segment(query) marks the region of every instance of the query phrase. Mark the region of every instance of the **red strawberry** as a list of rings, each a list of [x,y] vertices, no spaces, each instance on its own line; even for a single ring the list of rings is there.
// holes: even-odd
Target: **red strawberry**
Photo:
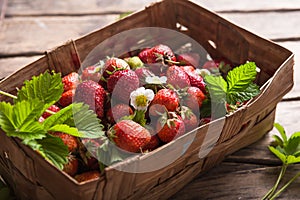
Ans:
[[[75,89],[71,90],[69,90],[63,93],[59,101],[59,104],[63,107],[65,107],[71,104],[72,103],[75,92]]]
[[[189,65],[183,65],[185,66],[180,66],[181,70],[182,69],[187,73],[194,72],[195,70],[195,68],[193,66]]]
[[[179,104],[179,99],[177,95],[173,90],[169,89],[161,89],[155,94],[154,98],[151,103],[150,107],[150,111],[149,111],[151,115],[156,116],[158,115],[157,112],[163,113],[166,110],[162,109],[165,107],[168,111],[174,111],[178,108]]]
[[[47,110],[51,111],[56,113],[56,112],[60,111],[60,108],[59,107],[55,105],[51,105]],[[52,114],[45,112],[42,114],[43,119],[44,118],[45,119],[52,115]]]
[[[106,79],[114,72],[119,70],[130,69],[130,67],[127,62],[122,59],[114,57],[110,57],[112,58],[107,59],[104,66],[103,77]]]
[[[78,141],[78,139],[74,136],[64,133],[60,132],[53,132],[55,133],[50,133],[54,136],[61,138],[64,143],[68,148],[69,152],[76,152],[79,146]]]
[[[186,72],[188,76],[190,81],[190,85],[196,87],[198,87],[205,95],[206,93],[206,87],[205,87],[206,85],[202,77],[198,74],[194,72]]]
[[[201,108],[203,102],[206,98],[204,94],[199,88],[195,87],[189,87],[187,90],[187,94],[184,98],[184,105],[185,105],[190,108],[193,112],[198,113],[199,113],[199,109]]]
[[[101,74],[100,69],[101,71],[101,66],[89,66],[83,70],[81,75],[81,79],[84,81],[85,80],[92,80],[96,82],[99,82],[102,75]]]
[[[154,63],[158,61],[156,60],[157,58],[153,53],[152,48],[146,48],[142,50],[138,55],[138,56],[144,64],[145,63]]]
[[[211,122],[211,118],[207,117],[206,118],[202,118],[200,121],[199,125],[203,125],[208,123]]]
[[[160,144],[160,141],[157,135],[152,135],[150,140],[148,144],[147,144],[143,147],[143,151],[152,151],[157,148]]]
[[[170,47],[166,45],[160,44],[157,45],[152,48],[152,54],[154,54],[158,59],[160,55],[161,56],[162,56],[164,62],[167,63],[169,62],[167,61],[171,61],[176,62],[177,60],[175,55]]]
[[[174,112],[170,112],[166,114],[168,115],[166,116],[164,115],[158,120],[156,128],[158,133],[157,134],[160,140],[166,143],[167,143],[180,136],[184,134],[185,132],[185,126],[180,116],[179,116]]]
[[[182,106],[181,109],[180,114],[183,121],[185,125],[186,132],[188,132],[198,127],[199,123],[198,117],[192,112],[192,110],[185,106]]]
[[[79,82],[79,77],[78,73],[74,72],[72,72],[62,78],[62,82],[64,86],[64,92],[68,91],[69,90],[75,89],[77,85]]]
[[[102,86],[95,82],[91,80],[88,80],[83,82],[78,85],[75,92],[74,101],[79,102],[83,102],[90,106],[90,109],[94,110],[97,115],[100,119],[104,117],[104,105],[106,98],[106,93]]]
[[[90,171],[84,172],[75,176],[74,178],[79,182],[83,182],[97,179],[101,176],[100,172],[96,170],[92,170],[94,171]]]
[[[78,171],[79,166],[79,162],[78,159],[72,156],[69,159],[68,163],[64,165],[63,171],[70,175],[70,176],[74,176]]]
[[[118,122],[110,129],[108,134],[110,138],[114,141],[117,146],[124,150],[135,153],[140,151],[144,146],[148,144],[151,138],[151,135],[148,130],[139,124],[131,120],[122,120]]]
[[[204,65],[202,67],[203,69],[207,69],[213,73],[218,73],[223,72],[221,73],[227,74],[228,71],[230,71],[232,63],[226,59],[213,59],[215,60],[210,60],[204,63]]]
[[[107,111],[106,117],[109,123],[113,124],[120,120],[122,117],[134,114],[132,109],[129,105],[125,104],[116,104]]]
[[[98,159],[92,156],[88,157],[87,158],[87,168],[90,170],[98,170],[99,168],[99,163]]]
[[[139,68],[135,70],[136,75],[138,76],[140,83],[140,85],[143,85],[147,83],[145,81],[146,77],[151,77],[155,76],[153,72],[151,72],[148,68],[142,67],[143,68]]]
[[[190,86],[190,81],[189,77],[185,71],[179,67],[175,65],[171,66],[167,69],[167,83],[172,85],[173,87],[178,88],[184,88]]]
[[[200,57],[198,53],[185,53],[177,55],[177,60],[180,64],[181,65],[190,65],[196,68],[198,67],[200,59]]]
[[[116,99],[121,100],[121,102],[129,103],[130,93],[135,90],[139,87],[139,79],[135,72],[129,69],[125,70],[117,71],[110,76],[107,83],[108,89],[109,92],[112,93],[112,99]]]

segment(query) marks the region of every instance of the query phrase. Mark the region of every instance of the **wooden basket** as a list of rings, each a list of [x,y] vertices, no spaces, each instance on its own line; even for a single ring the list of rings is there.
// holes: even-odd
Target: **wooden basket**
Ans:
[[[258,140],[273,127],[276,105],[293,86],[293,53],[286,49],[270,41],[255,35],[233,24],[214,13],[186,0],[165,0],[153,4],[121,20],[78,39],[71,41],[48,52],[41,58],[18,71],[0,82],[0,89],[15,94],[16,88],[21,86],[24,80],[29,79],[34,75],[38,75],[46,70],[54,70],[60,72],[64,75],[72,71],[77,71],[80,67],[80,63],[97,44],[114,35],[123,31],[139,27],[163,27],[181,32],[191,37],[199,43],[213,56],[225,57],[234,63],[243,63],[249,60],[255,62],[261,69],[257,82],[262,88],[261,93],[247,104],[232,114],[226,116],[200,127],[195,130],[148,154],[135,157],[122,163],[106,168],[104,174],[97,180],[81,183],[76,182],[73,178],[51,165],[35,152],[16,139],[7,137],[4,132],[0,132],[0,173],[3,177],[14,190],[19,199],[49,200],[68,199],[100,200],[105,199],[111,200],[118,199],[166,199],[178,191],[195,177],[221,162],[225,156]],[[151,164],[151,162],[164,156],[163,154],[172,148],[175,153],[183,153],[176,161],[165,167],[152,172],[142,173],[131,173],[117,170],[127,166],[137,166],[142,163]],[[9,99],[1,96],[2,100],[9,101]],[[190,138],[194,138],[189,145]]]

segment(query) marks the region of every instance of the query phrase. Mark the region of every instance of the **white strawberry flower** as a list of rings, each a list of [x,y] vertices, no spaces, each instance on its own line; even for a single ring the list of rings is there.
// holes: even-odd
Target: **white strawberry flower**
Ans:
[[[155,84],[159,85],[164,84],[167,82],[167,77],[165,76],[157,77],[159,76],[150,76],[146,77],[145,81],[147,82],[145,83],[151,84]]]
[[[207,75],[210,75],[211,74],[209,70],[205,69],[197,69],[196,68],[195,73],[203,77]]]
[[[136,110],[147,110],[147,108],[151,101],[153,100],[154,96],[154,92],[150,89],[146,89],[143,87],[141,87],[131,92],[130,97],[131,100],[130,103]]]

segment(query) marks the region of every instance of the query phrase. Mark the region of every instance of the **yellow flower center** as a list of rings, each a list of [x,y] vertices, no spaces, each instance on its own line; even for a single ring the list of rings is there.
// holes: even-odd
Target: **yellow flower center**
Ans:
[[[138,106],[142,106],[143,107],[147,106],[147,97],[144,95],[139,95],[141,96],[137,96],[136,99],[136,105]]]

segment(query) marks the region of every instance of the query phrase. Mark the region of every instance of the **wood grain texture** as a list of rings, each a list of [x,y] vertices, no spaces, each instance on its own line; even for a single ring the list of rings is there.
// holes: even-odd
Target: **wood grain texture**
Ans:
[[[8,4],[7,15],[10,16],[41,15],[83,15],[112,13],[116,13],[132,11],[138,10],[143,8],[156,0],[129,0],[125,1],[115,0],[88,0],[84,1],[78,0],[66,0],[62,1],[42,0],[44,1],[36,0],[29,1],[27,0],[11,0]]]
[[[201,175],[196,179],[186,186],[179,192],[169,199],[176,200],[197,200],[220,199],[224,200],[241,199],[247,200],[252,199],[254,200],[261,199],[264,195],[274,184],[281,167],[270,167],[262,165],[252,164],[247,164],[224,162],[206,173]],[[288,199],[293,200],[300,198],[298,187],[300,182],[298,178],[283,194],[278,197],[278,199]],[[286,177],[282,180],[285,182],[289,180],[296,172],[300,170],[300,166],[298,165],[290,168],[287,172]]]
[[[68,17],[26,17],[10,18],[3,21],[2,26],[2,30],[0,33],[0,56],[19,55],[32,55],[41,54],[46,50],[54,48],[71,39],[75,39],[97,29],[101,28],[118,19],[118,15],[106,15],[101,17],[97,16]]]

